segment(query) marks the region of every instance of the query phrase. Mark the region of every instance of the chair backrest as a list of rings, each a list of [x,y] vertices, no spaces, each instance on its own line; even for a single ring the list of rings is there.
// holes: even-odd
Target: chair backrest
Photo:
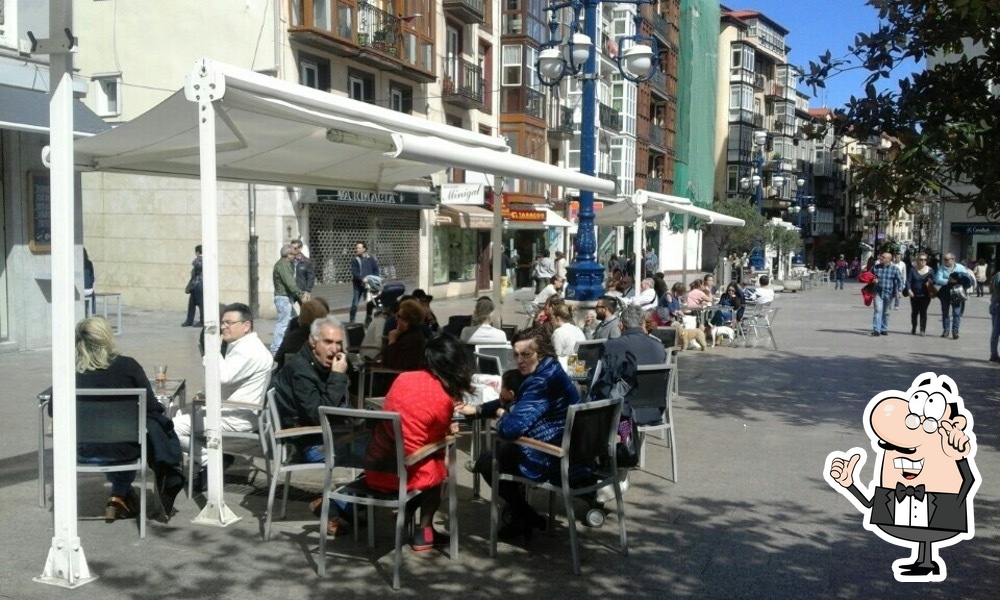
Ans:
[[[479,345],[475,348],[477,354],[496,357],[499,361],[501,370],[503,371],[516,368],[513,349],[510,345]]]
[[[476,365],[475,373],[489,375],[502,375],[503,371],[500,359],[500,357],[482,354],[477,352],[475,353]]]
[[[132,388],[116,389],[102,388],[100,389],[78,389],[76,410],[77,426],[77,443],[141,443],[145,442],[146,422],[146,401],[147,391],[143,388]]]
[[[661,422],[666,416],[666,404],[669,393],[669,383],[670,367],[663,365],[642,365],[637,368],[637,386],[629,400],[635,421],[640,424],[648,424],[654,422]]]
[[[364,325],[359,323],[350,323],[344,325],[345,332],[347,337],[347,352],[356,353],[363,344],[366,332]]]
[[[622,399],[606,399],[573,405],[568,408],[562,447],[570,464],[607,457],[614,461],[616,439],[622,406]]]
[[[401,489],[406,490],[407,481],[400,413],[391,412],[333,407],[319,407],[321,424],[328,467],[334,464],[339,467],[362,468],[368,470],[395,474],[399,479]]]
[[[598,340],[588,340],[577,342],[574,352],[580,361],[585,361],[588,369],[597,364],[603,353],[606,340],[602,339]]]
[[[470,326],[472,317],[469,315],[454,315],[449,317],[448,322],[443,328],[446,332],[447,331],[456,337],[460,336],[462,331],[465,327]]]
[[[504,333],[509,343],[512,343],[514,336],[517,332],[518,329],[516,325],[501,325],[500,328]]]
[[[666,349],[673,348],[677,343],[677,329],[674,327],[657,327],[650,333],[652,335],[660,340]]]

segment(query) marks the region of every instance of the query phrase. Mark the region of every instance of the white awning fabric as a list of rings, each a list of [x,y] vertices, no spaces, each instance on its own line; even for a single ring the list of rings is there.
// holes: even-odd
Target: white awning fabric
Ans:
[[[464,228],[477,229],[489,229],[493,227],[493,221],[494,217],[492,212],[481,207],[469,205],[446,205],[442,204],[440,208],[440,216],[450,219],[450,224]]]
[[[712,225],[733,226],[744,226],[745,222],[741,219],[736,218],[693,205],[688,198],[643,191],[638,191],[632,197],[611,205],[607,205],[595,215],[595,224],[606,226],[632,226],[639,216],[639,206],[642,205],[642,219],[647,220],[662,218],[668,214],[684,214],[696,217]]]
[[[568,228],[573,226],[573,223],[563,217],[550,209],[545,208],[546,217],[543,224],[548,227],[557,227]]]
[[[217,179],[281,185],[306,185],[326,188],[388,190],[403,182],[411,181],[451,167],[602,192],[613,192],[614,183],[513,154],[503,140],[386,109],[211,61],[199,61],[186,87],[134,120],[76,145],[76,162],[79,169],[194,177],[200,175],[198,98],[207,95],[214,101],[219,121],[216,134]],[[203,84],[207,80],[214,84],[211,90]]]

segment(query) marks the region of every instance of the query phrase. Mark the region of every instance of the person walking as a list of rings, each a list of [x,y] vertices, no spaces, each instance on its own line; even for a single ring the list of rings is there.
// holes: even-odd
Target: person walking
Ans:
[[[892,263],[900,272],[903,281],[906,282],[907,278],[907,270],[905,262],[904,262],[901,254],[898,251],[894,254]],[[894,300],[894,304],[893,306],[894,310],[898,310],[900,305],[900,298],[898,295]]]
[[[952,273],[963,274],[971,279],[966,268],[956,261],[955,255],[949,252],[943,256],[941,265],[935,270],[934,281],[939,288],[937,296],[941,306],[943,332],[940,336],[944,338],[951,336],[957,339],[964,303],[959,307],[953,306],[950,291],[949,278]]]
[[[904,292],[910,298],[911,310],[911,335],[916,335],[919,323],[919,335],[925,336],[927,320],[927,312],[931,299],[929,291],[929,284],[933,282],[933,272],[927,264],[927,255],[922,253],[916,257],[916,263],[909,271]]]
[[[283,245],[280,251],[281,256],[274,266],[272,272],[274,291],[274,301],[277,314],[277,318],[270,348],[271,353],[275,354],[280,347],[293,314],[293,305],[296,301],[305,302],[309,300],[309,294],[299,289],[296,282],[294,267],[292,262],[296,254],[291,245]]]
[[[984,297],[984,287],[987,281],[987,262],[981,258],[976,261],[973,271],[976,284],[976,297]]]
[[[315,264],[310,259],[301,239],[293,239],[290,243],[295,253],[293,264],[297,285],[301,291],[311,294],[316,280],[316,271]]]
[[[186,319],[181,326],[186,327],[195,326],[202,327],[204,318],[203,295],[202,264],[202,245],[195,245],[195,257],[192,262],[192,267],[189,280],[185,288],[185,292],[189,295]],[[197,323],[194,322],[195,311],[197,307],[199,318]]]
[[[835,276],[835,290],[844,290],[844,282],[848,274],[849,266],[843,254],[841,254],[836,262],[834,266]]]
[[[892,262],[892,255],[888,252],[882,252],[879,256],[879,261],[870,269],[874,276],[873,282],[875,285],[873,303],[873,315],[871,336],[888,336],[888,329],[890,304],[894,298],[901,296],[904,283],[900,272]]]
[[[366,243],[360,241],[355,244],[355,255],[351,262],[351,269],[353,289],[353,293],[349,316],[350,324],[355,322],[358,304],[365,295],[368,289],[366,278],[370,276],[380,276],[380,269],[377,260],[369,254]]]
[[[998,342],[1000,342],[1000,256],[998,256],[994,265],[994,272],[990,284],[990,304],[989,311],[992,321],[992,326],[990,340],[990,362],[1000,363],[1000,354],[998,354]]]

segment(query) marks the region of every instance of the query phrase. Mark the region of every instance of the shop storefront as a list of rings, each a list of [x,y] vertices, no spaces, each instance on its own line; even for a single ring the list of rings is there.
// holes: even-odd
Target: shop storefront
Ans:
[[[422,209],[434,208],[434,196],[430,193],[399,192],[362,192],[346,190],[317,190],[314,201],[308,202],[309,244],[312,259],[316,266],[317,280],[313,295],[325,298],[334,310],[349,307],[352,296],[350,261],[354,258],[356,242],[361,241],[367,243],[370,253],[378,261],[384,281],[401,281],[409,291],[419,286],[421,265],[419,249]]]
[[[485,285],[483,281],[477,282],[483,252],[489,245],[493,223],[493,214],[484,206],[485,188],[482,184],[445,184],[440,187],[440,207],[433,231],[431,258],[431,283],[435,286],[449,285],[449,287],[436,289],[434,293],[449,295],[472,294]]]
[[[953,223],[951,225],[951,235],[959,237],[960,259],[971,261],[981,259],[986,260],[988,265],[994,265],[1000,249],[1000,223]]]

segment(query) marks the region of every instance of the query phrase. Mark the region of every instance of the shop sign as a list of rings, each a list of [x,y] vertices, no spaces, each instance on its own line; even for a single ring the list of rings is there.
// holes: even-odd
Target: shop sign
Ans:
[[[424,208],[432,206],[432,202],[422,202],[422,196],[431,198],[431,196],[418,194],[410,192],[399,192],[391,191],[381,192],[354,190],[328,190],[318,189],[316,193],[316,201],[320,203],[343,204],[357,205],[357,204]]]
[[[444,184],[440,186],[440,194],[441,204],[456,205],[473,205],[482,206],[484,199],[484,186],[479,184],[458,183],[460,184]]]
[[[953,233],[958,233],[970,235],[973,234],[988,234],[1000,232],[1000,223],[953,223],[951,229]]]
[[[529,210],[509,210],[509,216],[505,214],[505,217],[512,221],[518,221],[543,222],[546,217],[546,213],[541,211]]]
[[[575,223],[577,222],[579,210],[579,200],[574,200],[569,202],[569,211],[568,220]],[[604,202],[598,201],[593,201],[593,210],[595,214],[604,208]]]

